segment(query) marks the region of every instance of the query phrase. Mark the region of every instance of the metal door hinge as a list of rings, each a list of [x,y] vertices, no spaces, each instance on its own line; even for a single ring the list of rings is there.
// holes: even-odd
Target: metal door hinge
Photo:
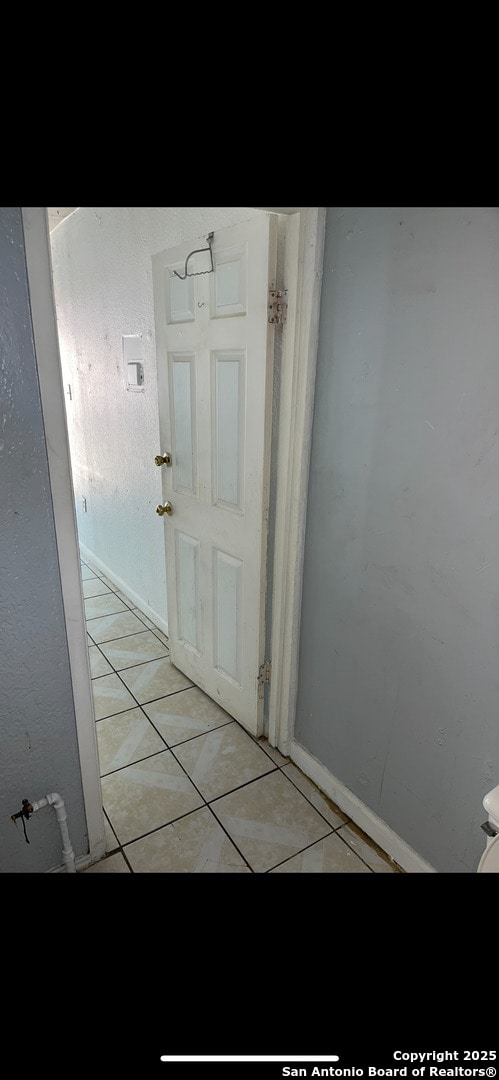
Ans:
[[[264,694],[264,687],[266,683],[270,685],[271,677],[271,661],[266,661],[259,667],[258,682],[258,694],[259,698],[263,698]]]
[[[285,323],[287,319],[287,310],[288,306],[286,298],[287,293],[287,289],[280,291],[276,290],[272,283],[269,290],[270,301],[269,302],[269,323],[274,324],[281,325]]]

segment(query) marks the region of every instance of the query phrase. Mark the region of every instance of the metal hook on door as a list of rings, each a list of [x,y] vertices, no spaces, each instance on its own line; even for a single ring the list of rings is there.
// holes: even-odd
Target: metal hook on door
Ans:
[[[187,257],[186,262],[185,260],[184,274],[180,274],[175,270],[173,270],[173,274],[183,281],[188,277],[197,276],[210,273],[214,271],[213,260],[213,256],[211,248],[211,244],[215,233],[211,232],[206,239],[209,247],[202,249],[197,249],[191,252]],[[201,271],[190,273],[187,272],[188,261],[197,253],[207,252],[209,250],[211,265],[209,270]]]

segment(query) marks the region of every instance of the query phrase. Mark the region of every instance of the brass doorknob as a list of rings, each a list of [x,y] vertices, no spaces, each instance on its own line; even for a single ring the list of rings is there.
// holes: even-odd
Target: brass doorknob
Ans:
[[[164,514],[171,515],[173,512],[173,508],[170,502],[167,501],[164,505],[157,505],[156,512],[159,516],[163,516]]]
[[[165,454],[155,456],[154,462],[157,466],[161,466],[165,464],[170,467],[172,463],[171,454],[168,452],[163,453]]]

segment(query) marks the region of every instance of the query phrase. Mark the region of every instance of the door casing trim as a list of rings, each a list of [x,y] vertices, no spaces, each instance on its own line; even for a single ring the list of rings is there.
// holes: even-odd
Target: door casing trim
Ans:
[[[301,604],[308,486],[318,342],[326,215],[326,207],[304,207],[289,217],[285,254],[285,285],[287,289],[288,320],[284,327],[280,390],[272,608],[271,647],[271,675],[269,705],[269,743],[288,755],[293,734],[297,695]]]

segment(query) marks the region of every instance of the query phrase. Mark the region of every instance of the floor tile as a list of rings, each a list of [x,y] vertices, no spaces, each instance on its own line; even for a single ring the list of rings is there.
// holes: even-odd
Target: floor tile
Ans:
[[[212,803],[211,808],[255,872],[265,872],[320,839],[330,831],[330,827],[291,782],[278,770]]]
[[[134,608],[135,606],[134,602],[124,593],[117,587],[113,585],[112,590],[119,599],[129,608]]]
[[[134,872],[141,873],[247,873],[251,872],[240,855],[208,808],[203,807],[158,831],[127,846],[126,851],[127,857]]]
[[[144,630],[136,634],[127,636],[101,645],[102,652],[113,666],[115,670],[119,671],[128,667],[162,657],[168,654],[168,650],[151,631]]]
[[[93,597],[97,595],[109,594],[111,591],[99,578],[93,577],[82,581],[83,597],[86,599]]]
[[[113,851],[120,845],[114,833],[106,816],[104,815],[105,834],[106,848],[106,854]]]
[[[82,563],[81,566],[81,571],[80,569],[82,581],[95,577],[94,571],[90,569],[87,565]]]
[[[340,838],[339,834],[333,833],[316,843],[305,851],[300,853],[269,872],[273,873],[368,873],[372,872],[365,864]]]
[[[111,591],[116,592],[118,588],[118,586],[114,583],[102,573],[100,573],[100,577],[103,582],[108,586]]]
[[[88,650],[90,660],[91,678],[93,679],[113,672],[113,669],[101,652],[97,645],[90,645]]]
[[[80,560],[104,809],[106,857],[84,873],[404,873],[388,856],[296,767],[264,738],[254,739],[224,710],[172,664],[168,637],[91,562]],[[126,845],[125,857],[118,849]]]
[[[175,819],[200,807],[204,802],[170,751],[166,750],[138,764],[131,765],[102,779],[102,789],[104,809],[121,844],[125,844],[169,823]]]
[[[224,726],[176,746],[174,752],[176,757],[180,762],[193,782],[207,801],[217,798],[275,769],[275,765],[265,753],[236,722]]]
[[[150,629],[169,649],[170,645],[167,635],[158,627],[152,622],[150,618],[145,615],[138,607],[134,609],[136,615],[144,624],[145,628]]]
[[[155,754],[165,749],[164,743],[140,708],[136,708],[98,721],[96,727],[101,778],[108,773]]]
[[[185,689],[193,685],[178,669],[173,666],[168,657],[148,662],[148,663],[125,669],[120,672],[122,679],[132,692],[140,704],[146,703],[177,691]]]
[[[121,681],[118,675],[113,673],[93,680],[92,685],[94,704],[94,712],[96,721],[131,708],[135,708],[137,703]]]
[[[137,608],[136,610],[139,617],[146,626],[150,629],[154,631],[157,629],[151,619],[147,616],[141,611]]]
[[[332,805],[330,800],[317,789],[311,780],[309,780],[294,764],[290,764],[283,767],[282,771],[299,789],[322,815],[323,815],[334,830],[349,820],[347,815],[342,812],[338,807]]]
[[[271,746],[266,738],[263,738],[256,740],[258,745],[265,751],[278,766],[282,766],[290,761],[290,757],[284,757],[278,749]]]
[[[389,857],[372,841],[352,822],[338,830],[338,836],[342,838],[363,860],[375,873],[396,873],[401,872],[397,866],[389,860]]]
[[[91,572],[94,577],[98,577],[102,579],[103,575],[99,568],[93,565],[90,561],[86,560],[84,564]]]
[[[99,617],[95,619],[87,620],[87,631],[95,643],[101,643],[131,634],[143,631],[143,626],[140,621],[131,611],[127,611],[111,615]]]
[[[100,616],[108,615],[128,610],[126,607],[113,593],[110,592],[104,595],[92,597],[84,601],[86,619],[90,620]]]
[[[198,688],[193,687],[144,705],[144,709],[168,745],[172,746],[226,724],[233,722],[233,718]]]
[[[104,858],[97,863],[87,868],[83,873],[130,873],[130,870],[122,854],[119,852]]]

